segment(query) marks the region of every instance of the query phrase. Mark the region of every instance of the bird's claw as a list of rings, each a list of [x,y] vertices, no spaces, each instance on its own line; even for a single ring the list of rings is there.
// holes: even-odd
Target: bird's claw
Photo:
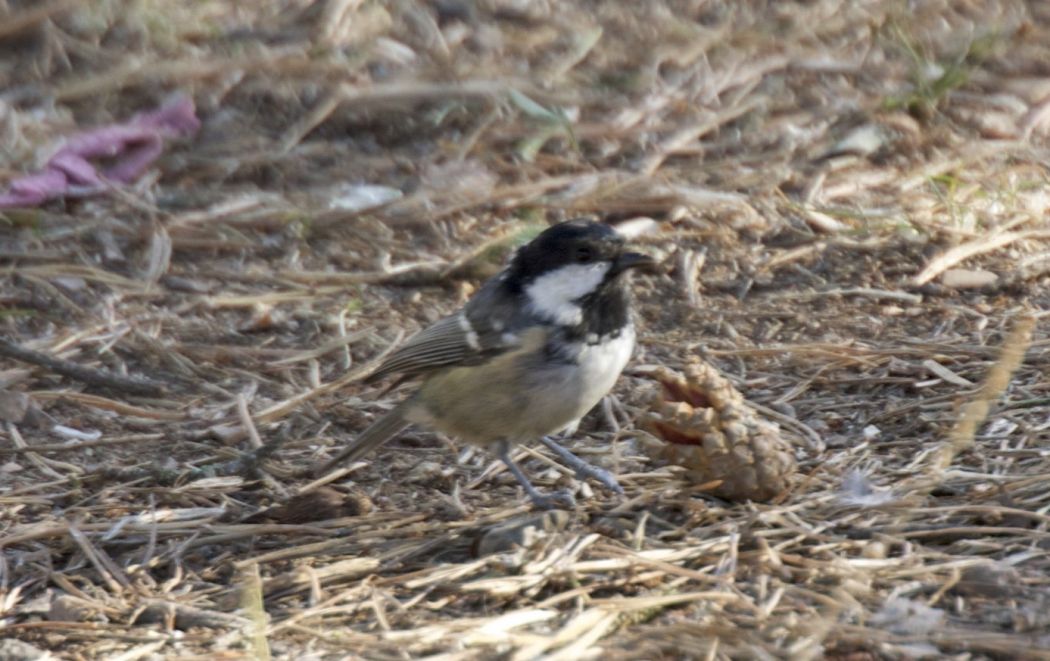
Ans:
[[[608,490],[620,495],[624,495],[625,491],[616,478],[612,473],[602,468],[591,465],[587,465],[586,467],[574,468],[577,476],[584,479],[589,478],[599,483]]]
[[[625,493],[615,476],[609,471],[594,465],[580,458],[559,444],[550,437],[544,437],[540,440],[561,459],[562,463],[571,468],[578,477],[584,479],[591,479],[597,482],[610,491],[620,495]]]

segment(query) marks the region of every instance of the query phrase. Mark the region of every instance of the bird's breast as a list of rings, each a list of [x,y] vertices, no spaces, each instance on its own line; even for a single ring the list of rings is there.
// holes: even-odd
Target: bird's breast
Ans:
[[[635,344],[635,332],[633,326],[626,326],[618,332],[592,338],[588,341],[569,342],[547,335],[546,347],[531,346],[506,354],[480,366],[454,368],[433,374],[423,385],[421,393],[424,404],[414,421],[439,429],[470,442],[485,444],[504,438],[526,440],[559,431],[586,414],[613,386],[629,359]],[[537,339],[543,338],[546,333],[538,332]]]
[[[579,349],[575,362],[580,372],[578,381],[581,389],[580,395],[581,405],[585,407],[584,413],[598,403],[612,388],[628,362],[635,346],[636,334],[633,325],[628,324],[617,332],[603,336],[587,337]]]

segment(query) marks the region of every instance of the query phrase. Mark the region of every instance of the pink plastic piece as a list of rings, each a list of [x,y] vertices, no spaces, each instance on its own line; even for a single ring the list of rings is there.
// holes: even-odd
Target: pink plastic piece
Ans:
[[[126,123],[111,125],[72,135],[50,159],[42,171],[21,177],[11,182],[8,193],[0,195],[0,208],[37,206],[50,199],[66,196],[83,196],[97,194],[106,190],[108,182],[131,183],[144,173],[163,151],[164,140],[192,135],[200,128],[200,121],[196,115],[193,101],[190,97],[180,96],[156,110],[136,115]],[[113,164],[101,171],[91,159],[112,159]]]

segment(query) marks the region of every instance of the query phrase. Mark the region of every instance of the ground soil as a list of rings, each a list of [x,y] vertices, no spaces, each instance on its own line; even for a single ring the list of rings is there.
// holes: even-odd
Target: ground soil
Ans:
[[[0,186],[44,166],[65,135],[128,119],[181,94],[193,99],[202,129],[174,141],[142,179],[89,196],[0,211],[0,634],[65,659],[367,658],[1050,659],[1050,345],[1041,312],[1049,306],[1050,12],[1042,1],[742,2],[291,1],[263,3],[102,0],[93,3],[0,1]],[[537,447],[517,454],[540,488],[575,490],[576,510],[538,515],[490,454],[414,429],[372,456],[316,482],[308,472],[404,395],[360,383],[374,363],[404,337],[461,305],[512,249],[548,223],[582,215],[646,230],[636,243],[662,261],[658,272],[634,278],[641,345],[610,401],[587,417],[569,447],[621,476],[624,498],[577,480]],[[780,434],[798,463],[781,494],[767,502],[730,501],[649,452],[654,368],[682,369],[698,358],[715,367]]]

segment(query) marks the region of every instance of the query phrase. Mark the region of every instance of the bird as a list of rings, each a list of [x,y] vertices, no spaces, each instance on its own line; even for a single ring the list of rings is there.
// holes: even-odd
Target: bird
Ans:
[[[323,475],[342,462],[356,461],[414,424],[490,449],[516,478],[535,507],[546,509],[575,504],[570,493],[544,494],[537,490],[511,456],[513,444],[540,440],[580,477],[594,479],[613,492],[624,493],[614,475],[577,457],[552,438],[557,432],[574,432],[581,418],[611,390],[635,350],[636,332],[625,275],[638,268],[652,269],[656,260],[645,254],[627,250],[625,238],[609,225],[592,220],[578,219],[552,225],[515,251],[506,268],[483,284],[461,309],[415,334],[383,361],[364,381],[371,384],[396,375],[399,379],[386,390],[416,378],[421,383],[413,393],[365,429],[348,446],[314,472]]]

